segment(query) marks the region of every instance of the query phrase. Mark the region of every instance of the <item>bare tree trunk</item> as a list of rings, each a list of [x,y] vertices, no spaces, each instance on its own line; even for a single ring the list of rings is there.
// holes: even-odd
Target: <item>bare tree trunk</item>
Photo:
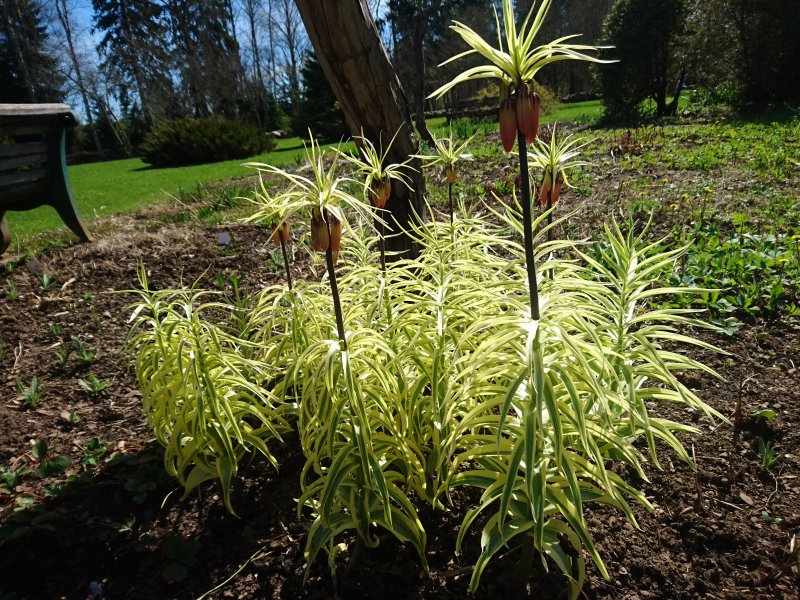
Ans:
[[[301,15],[317,56],[339,102],[351,132],[358,136],[362,131],[373,143],[386,145],[395,133],[399,132],[387,160],[401,163],[418,151],[419,146],[413,130],[404,92],[382,45],[366,0],[296,0]],[[415,214],[423,216],[425,184],[419,159],[413,159],[411,165],[416,171],[412,173],[413,192],[392,179],[392,192],[387,208],[396,223],[391,226],[399,234],[398,227],[405,228]],[[394,250],[411,250],[411,241],[406,235],[389,237],[389,247]]]
[[[269,76],[270,82],[270,89],[273,97],[278,97],[276,69],[275,31],[275,25],[273,15],[273,11],[272,0],[268,0],[267,15],[267,23],[269,50],[268,61],[270,72]]]
[[[256,115],[260,122],[264,108],[263,87],[264,86],[259,48],[257,38],[257,29],[256,18],[258,10],[260,7],[260,0],[245,0],[244,5],[244,10],[248,20],[250,36],[250,43],[252,48],[256,82],[255,91],[255,99],[257,108]]]
[[[66,0],[57,0],[55,4],[57,15],[64,32],[67,43],[68,51],[75,71],[77,87],[82,100],[92,138],[98,155],[101,159],[105,158],[105,153],[98,136],[97,131],[92,113],[87,90],[83,80],[79,61],[74,47],[70,19],[69,11]]]
[[[300,23],[298,19],[291,0],[281,0],[282,4],[281,7],[283,14],[283,27],[279,24],[278,26],[283,38],[286,53],[288,53],[288,62],[289,94],[291,101],[293,112],[298,105],[300,98],[299,70],[300,52]]]
[[[686,77],[686,69],[682,67],[675,86],[673,98],[667,107],[666,115],[674,116],[677,112],[679,105],[680,97]]]

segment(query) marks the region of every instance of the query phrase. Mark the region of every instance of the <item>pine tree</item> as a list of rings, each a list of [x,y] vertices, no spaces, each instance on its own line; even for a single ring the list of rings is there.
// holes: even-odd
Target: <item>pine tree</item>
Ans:
[[[179,76],[187,92],[190,115],[198,117],[217,115],[236,118],[238,110],[238,100],[242,90],[243,73],[238,45],[229,27],[231,22],[226,2],[222,0],[174,0],[168,4]]]
[[[295,135],[305,138],[308,134],[308,128],[318,138],[323,141],[337,141],[349,133],[344,117],[336,98],[318,60],[313,54],[308,53],[301,70],[302,86],[301,98],[292,121],[292,130]]]
[[[0,94],[0,102],[58,102],[64,97],[61,88],[64,80],[57,67],[57,60],[46,50],[47,30],[42,18],[42,5],[35,0],[3,0],[0,4]]]
[[[168,32],[161,3],[152,0],[92,0],[94,12],[94,30],[104,33],[98,48],[104,57],[104,67],[117,78],[119,88],[134,88],[147,124],[151,127],[157,119],[170,114],[174,98],[174,94],[169,71],[169,60],[167,44]]]

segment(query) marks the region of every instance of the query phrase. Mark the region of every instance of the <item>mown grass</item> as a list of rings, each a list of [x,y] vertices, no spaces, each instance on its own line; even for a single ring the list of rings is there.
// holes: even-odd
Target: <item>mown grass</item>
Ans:
[[[272,152],[247,158],[208,164],[171,168],[152,168],[137,158],[72,166],[68,168],[68,175],[76,202],[85,221],[121,213],[130,212],[179,196],[184,192],[192,192],[204,184],[246,177],[254,172],[241,165],[246,162],[264,162],[282,167],[299,165],[304,152],[303,143],[299,137],[279,140],[276,147]],[[6,217],[17,242],[21,242],[32,235],[61,228],[63,224],[54,210],[47,206],[32,211],[7,213]]]

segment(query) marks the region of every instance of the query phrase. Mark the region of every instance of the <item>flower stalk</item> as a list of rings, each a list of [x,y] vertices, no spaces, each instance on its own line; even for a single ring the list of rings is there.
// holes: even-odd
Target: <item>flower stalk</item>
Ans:
[[[335,262],[333,244],[329,244],[325,252],[327,270],[329,278],[337,328],[337,332],[340,344],[340,350],[344,352],[347,348],[341,302],[335,268]],[[329,239],[331,239],[331,217],[329,216],[326,223]]]
[[[531,310],[531,318],[538,321],[540,318],[538,288],[533,242],[532,213],[532,208],[529,171],[526,136],[523,132],[518,130],[517,135],[519,147],[520,166],[522,189],[523,231],[530,304]]]
[[[287,280],[288,289],[291,291],[293,288],[293,284],[290,267],[287,250],[286,244],[287,240],[284,236],[284,228],[279,228],[277,232],[282,254]]]

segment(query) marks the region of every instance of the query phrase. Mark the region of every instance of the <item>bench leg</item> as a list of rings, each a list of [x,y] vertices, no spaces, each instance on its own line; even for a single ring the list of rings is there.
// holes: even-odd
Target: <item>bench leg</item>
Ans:
[[[63,130],[55,144],[51,141],[49,143],[51,155],[49,164],[54,165],[55,171],[50,179],[47,194],[49,204],[55,208],[64,223],[84,242],[89,242],[93,240],[79,215],[67,178],[65,156],[65,134]]]
[[[67,198],[55,196],[52,204],[65,224],[80,238],[82,242],[91,242],[92,239],[79,215],[71,195]]]
[[[9,246],[11,242],[11,234],[7,223],[5,219],[4,212],[0,212],[0,255],[2,255]]]

